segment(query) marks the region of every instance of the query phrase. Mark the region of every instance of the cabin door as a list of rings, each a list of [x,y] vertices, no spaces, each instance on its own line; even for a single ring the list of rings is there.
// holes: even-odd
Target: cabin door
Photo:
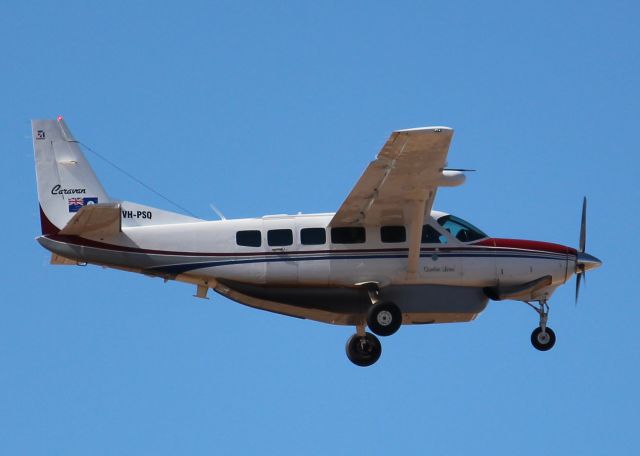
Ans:
[[[298,241],[297,242],[294,226],[295,220],[292,218],[279,217],[275,219],[264,218],[263,242],[266,252],[266,281],[267,285],[294,285],[298,283],[298,266],[295,253]]]

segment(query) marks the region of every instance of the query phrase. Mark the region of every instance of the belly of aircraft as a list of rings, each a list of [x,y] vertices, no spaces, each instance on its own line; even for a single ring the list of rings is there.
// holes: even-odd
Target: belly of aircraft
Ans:
[[[254,307],[260,307],[260,302],[268,303],[261,308],[275,312],[340,324],[355,324],[361,321],[371,304],[368,294],[364,289],[356,287],[311,287],[289,286],[269,286],[245,283],[226,280],[220,280],[220,284],[229,292],[221,292],[227,297]],[[485,309],[488,299],[480,288],[439,285],[390,285],[380,290],[380,300],[397,303],[404,316],[402,321],[415,324],[430,323],[460,322],[472,320]]]

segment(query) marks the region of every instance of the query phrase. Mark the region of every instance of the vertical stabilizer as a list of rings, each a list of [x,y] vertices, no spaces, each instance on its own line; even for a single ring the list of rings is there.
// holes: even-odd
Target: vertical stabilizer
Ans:
[[[57,120],[32,120],[32,130],[36,167],[37,184],[42,228],[42,234],[54,234],[64,227],[67,223],[83,206],[109,202],[108,197],[62,117],[58,117]]]

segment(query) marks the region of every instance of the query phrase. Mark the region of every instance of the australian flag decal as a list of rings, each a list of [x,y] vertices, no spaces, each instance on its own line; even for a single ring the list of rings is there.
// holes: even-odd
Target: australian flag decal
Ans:
[[[84,206],[98,203],[98,197],[85,197],[83,198],[69,198],[68,201],[69,212],[77,212]]]

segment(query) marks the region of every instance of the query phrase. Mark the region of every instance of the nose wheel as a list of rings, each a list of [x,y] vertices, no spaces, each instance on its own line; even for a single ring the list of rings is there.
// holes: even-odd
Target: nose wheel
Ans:
[[[531,342],[534,347],[535,348],[540,351],[548,351],[554,346],[556,338],[555,334],[551,328],[547,327],[543,330],[540,326],[532,331],[531,338]]]
[[[537,303],[537,305],[525,302],[539,314],[540,320],[539,327],[533,330],[531,337],[531,342],[534,348],[540,351],[548,351],[555,345],[556,339],[554,331],[547,326],[549,307],[546,300],[542,300]]]

